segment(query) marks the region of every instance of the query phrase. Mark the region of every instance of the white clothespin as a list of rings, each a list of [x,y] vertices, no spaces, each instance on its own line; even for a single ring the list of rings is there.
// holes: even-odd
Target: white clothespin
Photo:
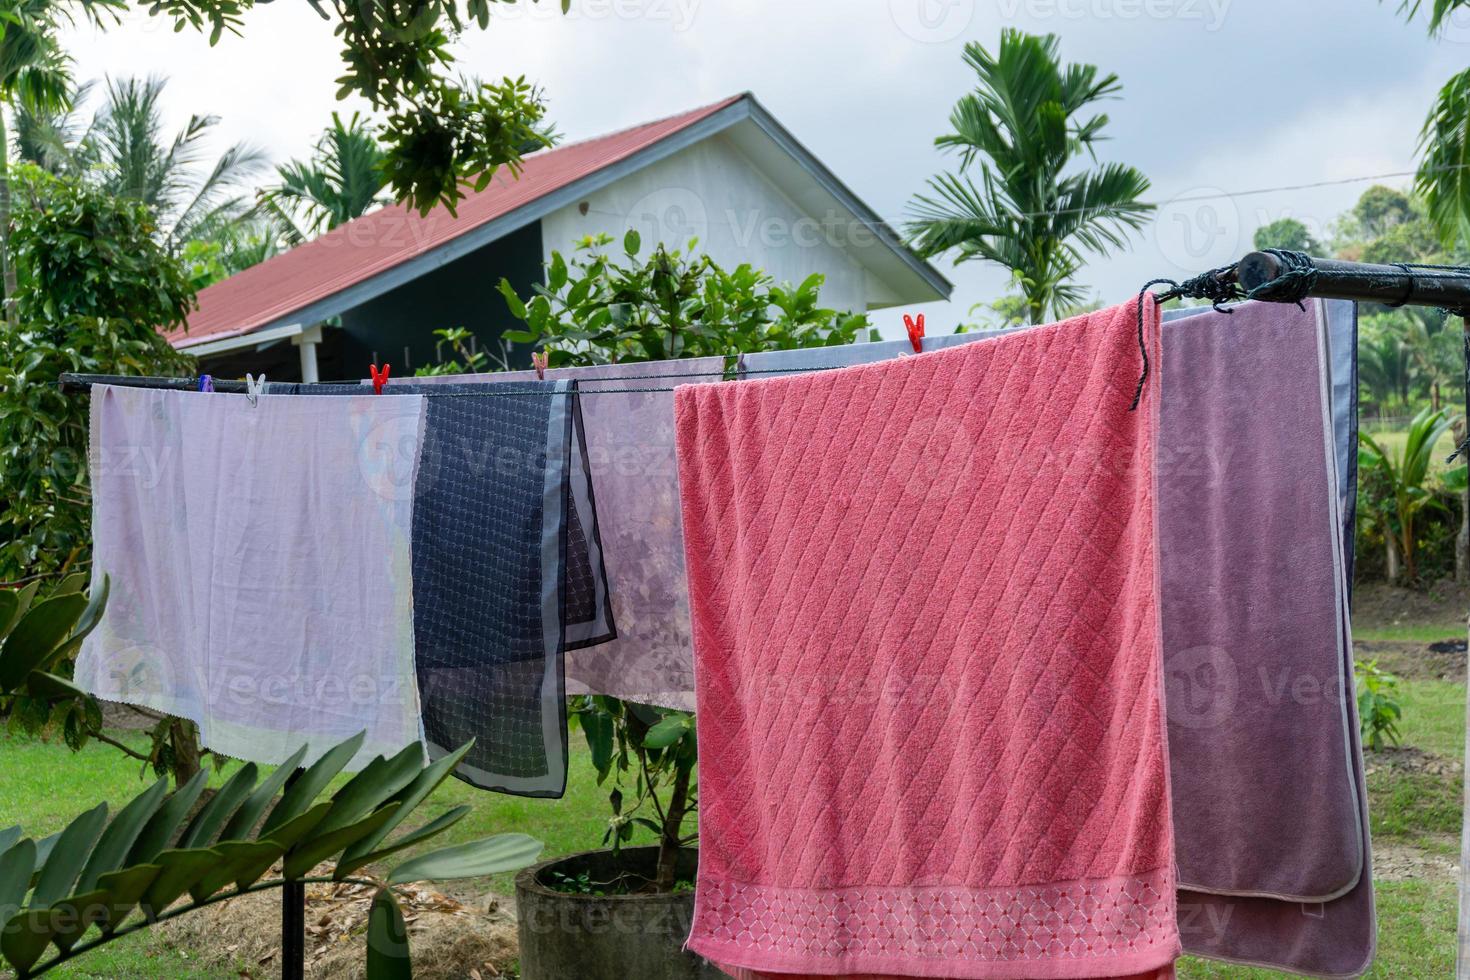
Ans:
[[[247,388],[246,395],[252,407],[258,405],[258,396],[263,393],[266,382],[266,377],[263,373],[257,381],[251,374],[246,373],[246,382]]]

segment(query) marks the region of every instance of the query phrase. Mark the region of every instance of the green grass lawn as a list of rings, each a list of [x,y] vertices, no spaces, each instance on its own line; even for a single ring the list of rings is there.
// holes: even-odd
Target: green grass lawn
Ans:
[[[145,787],[138,765],[110,747],[94,743],[75,755],[57,743],[0,735],[0,762],[7,790],[0,798],[0,827],[21,824],[29,833],[43,835],[60,829],[69,818],[102,798],[118,805]],[[547,857],[600,846],[609,811],[606,790],[598,785],[580,733],[573,733],[569,787],[562,800],[533,800],[484,793],[451,779],[408,821],[414,827],[461,803],[474,804],[473,813],[431,846],[435,847],[501,832],[526,832],[546,842]],[[1378,884],[1379,950],[1373,978],[1448,976],[1454,963],[1456,896],[1453,882],[1405,881]],[[1370,786],[1374,839],[1440,848],[1460,827],[1461,779],[1433,779],[1420,773],[1376,773]],[[159,977],[191,976],[212,980],[238,980],[238,968],[208,970],[144,932],[85,956],[51,975],[68,978]],[[1463,752],[1465,685],[1432,681],[1402,681],[1404,744],[1449,758]],[[1179,975],[1184,978],[1266,978],[1286,975],[1188,959],[1181,961]],[[506,874],[482,882],[483,890],[511,894],[513,876]],[[214,779],[220,782],[235,767],[233,763]],[[139,745],[141,736],[124,736]]]

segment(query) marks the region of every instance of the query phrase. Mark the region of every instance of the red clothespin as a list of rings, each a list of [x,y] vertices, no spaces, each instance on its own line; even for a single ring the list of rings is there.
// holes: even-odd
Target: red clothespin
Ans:
[[[384,384],[388,381],[391,371],[391,365],[386,363],[380,369],[375,365],[370,365],[371,378],[375,394],[382,394]]]
[[[925,328],[925,315],[921,312],[916,319],[907,314],[902,315],[911,345],[915,353],[922,353],[922,344]]]
[[[544,375],[548,365],[549,358],[547,352],[533,352],[531,356],[533,366],[535,369],[539,380],[544,381],[545,379]]]

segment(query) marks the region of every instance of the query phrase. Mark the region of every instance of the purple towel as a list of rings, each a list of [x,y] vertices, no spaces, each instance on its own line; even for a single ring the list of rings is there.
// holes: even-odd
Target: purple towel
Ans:
[[[694,710],[693,657],[673,428],[673,388],[681,384],[721,380],[725,358],[711,357],[548,370],[547,380],[575,379],[579,384],[588,468],[595,486],[601,539],[618,638],[592,648],[570,651],[566,659],[568,693],[603,693],[631,701]],[[414,378],[413,383],[498,383],[535,380],[534,371]],[[663,389],[619,394],[597,394],[616,389]]]
[[[1160,479],[1161,582],[1176,844],[1181,884],[1181,931],[1188,952],[1330,976],[1356,975],[1371,963],[1374,928],[1366,807],[1352,683],[1336,454],[1333,448],[1324,307],[1312,301],[1304,311],[1285,305],[1247,304],[1228,314],[1209,313],[1171,323],[1165,332]]]

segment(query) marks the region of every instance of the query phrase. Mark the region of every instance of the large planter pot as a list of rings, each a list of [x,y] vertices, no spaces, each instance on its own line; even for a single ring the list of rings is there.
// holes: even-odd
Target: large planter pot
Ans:
[[[657,847],[624,848],[617,857],[609,850],[589,851],[548,861],[519,872],[516,883],[521,980],[717,980],[726,976],[698,955],[683,951],[693,914],[693,893],[608,896],[569,894],[551,889],[553,871],[574,878],[585,873],[594,881],[609,881],[625,871],[652,878],[656,867]],[[685,879],[694,878],[698,851],[687,850],[681,854],[678,876]]]

